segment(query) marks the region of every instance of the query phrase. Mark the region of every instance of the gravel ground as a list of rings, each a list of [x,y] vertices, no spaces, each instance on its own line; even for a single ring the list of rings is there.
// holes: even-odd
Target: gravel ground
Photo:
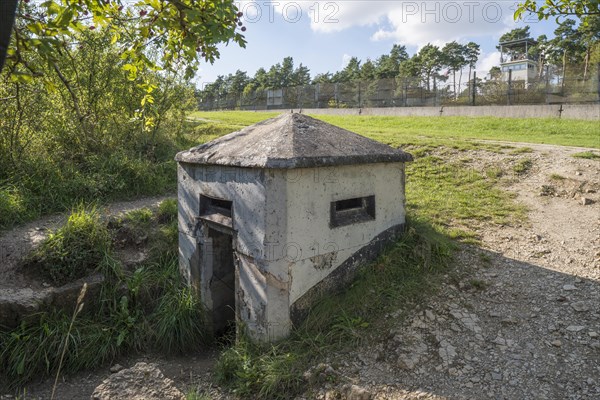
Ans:
[[[406,320],[399,320],[400,312],[387,315],[386,330],[377,338],[351,353],[333,355],[323,362],[333,366],[342,383],[323,387],[305,398],[441,399],[600,399],[600,210],[600,162],[573,158],[571,154],[582,150],[556,146],[527,144],[535,151],[520,156],[530,158],[534,164],[528,174],[506,182],[505,189],[517,194],[516,200],[527,206],[529,219],[518,226],[479,226],[482,246],[461,245],[455,270],[446,275],[442,290],[424,304],[417,305]],[[474,167],[511,164],[511,156],[486,152],[470,152]]]

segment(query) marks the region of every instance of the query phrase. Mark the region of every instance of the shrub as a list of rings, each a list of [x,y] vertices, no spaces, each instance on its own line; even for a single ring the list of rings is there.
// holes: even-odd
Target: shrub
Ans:
[[[159,205],[158,209],[157,216],[159,222],[170,222],[176,219],[178,212],[178,208],[177,199],[169,199],[162,201]]]
[[[111,239],[107,227],[100,219],[100,215],[95,207],[87,208],[80,205],[72,211],[64,225],[49,235],[33,253],[27,259],[25,263],[38,267],[56,284],[62,284],[83,277],[92,270],[97,268],[106,259],[106,255],[110,253]]]

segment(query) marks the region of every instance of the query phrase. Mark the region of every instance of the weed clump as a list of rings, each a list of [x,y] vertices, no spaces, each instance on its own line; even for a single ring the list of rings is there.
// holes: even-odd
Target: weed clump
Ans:
[[[173,221],[177,218],[178,210],[177,199],[169,199],[162,201],[159,205],[157,213],[157,218],[159,222],[169,222]]]
[[[600,160],[600,154],[597,153],[592,151],[586,151],[584,152],[576,153],[572,155],[572,157],[577,158],[587,159],[594,160]]]
[[[519,161],[513,166],[513,170],[517,175],[522,175],[526,173],[530,170],[533,165],[533,164],[532,160],[528,159],[523,159]]]
[[[38,267],[55,284],[62,284],[83,277],[91,271],[103,263],[111,248],[111,238],[105,223],[101,221],[99,213],[95,207],[87,208],[79,204],[72,212],[65,224],[47,237],[42,243],[27,259],[25,263]]]

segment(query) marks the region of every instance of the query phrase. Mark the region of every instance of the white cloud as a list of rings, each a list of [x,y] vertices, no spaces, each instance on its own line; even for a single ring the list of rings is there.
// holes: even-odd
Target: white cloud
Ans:
[[[478,62],[476,66],[476,70],[479,78],[484,79],[482,78],[486,77],[490,69],[494,66],[499,66],[500,60],[500,53],[497,51],[493,51],[495,52],[481,54]]]
[[[457,2],[444,2],[440,1],[428,2],[404,2],[393,2],[399,6],[387,13],[386,17],[390,24],[391,28],[381,28],[372,36],[373,40],[393,39],[404,44],[420,47],[430,42],[439,45],[454,40],[459,41],[464,38],[472,38],[480,36],[495,36],[510,29],[513,11],[511,10],[512,2],[477,2],[473,1]]]
[[[427,43],[442,44],[450,41],[481,36],[496,36],[516,26],[513,20],[514,7],[517,1],[407,1],[394,0],[380,1],[357,0],[353,1],[341,0],[309,0],[291,1],[287,0],[259,1],[242,0],[238,7],[245,12],[245,18],[250,22],[267,21],[272,22],[279,18],[291,23],[310,22],[311,29],[315,32],[322,33],[338,32],[352,27],[363,26],[372,26],[376,29],[372,36],[372,40],[392,40],[408,45],[420,47]]]
[[[344,54],[342,57],[342,63],[340,67],[340,69],[344,69],[348,64],[352,56],[347,54]]]

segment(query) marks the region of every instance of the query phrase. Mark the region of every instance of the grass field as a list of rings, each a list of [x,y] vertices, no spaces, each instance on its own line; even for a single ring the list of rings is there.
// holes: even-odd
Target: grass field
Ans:
[[[600,148],[600,136],[597,121],[538,118],[521,119],[513,118],[479,117],[410,117],[313,115],[314,117],[391,145],[424,144],[449,144],[457,141],[494,140]],[[276,112],[196,112],[191,116],[233,126],[242,127],[280,114]]]

